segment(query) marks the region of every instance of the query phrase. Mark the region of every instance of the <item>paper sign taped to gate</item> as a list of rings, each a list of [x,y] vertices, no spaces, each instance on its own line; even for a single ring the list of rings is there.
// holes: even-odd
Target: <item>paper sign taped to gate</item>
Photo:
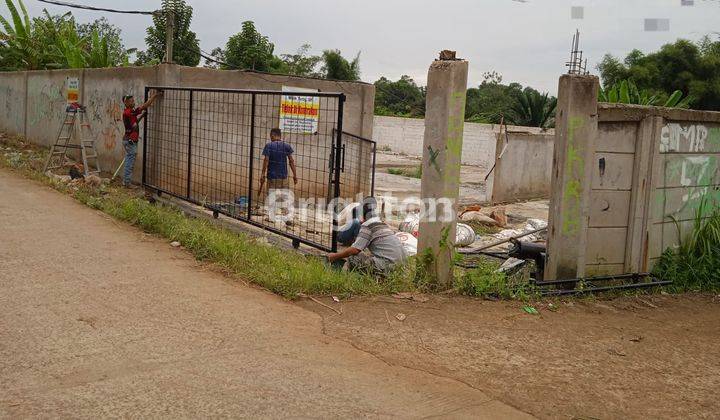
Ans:
[[[318,132],[320,98],[316,96],[311,96],[289,95],[285,94],[281,97],[280,112],[280,128],[285,133],[299,133],[312,134]],[[283,86],[282,92],[303,92],[314,93],[318,92],[317,90]]]
[[[75,77],[68,77],[67,80],[67,96],[66,94],[67,103],[70,104],[77,103],[79,100],[79,78]]]

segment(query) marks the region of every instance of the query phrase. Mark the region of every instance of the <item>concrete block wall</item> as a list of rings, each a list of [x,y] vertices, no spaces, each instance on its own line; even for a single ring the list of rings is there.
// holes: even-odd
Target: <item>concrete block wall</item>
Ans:
[[[224,71],[163,64],[155,67],[63,70],[23,72],[0,72],[0,108],[6,112],[0,118],[0,129],[11,134],[22,135],[35,144],[49,147],[55,141],[61,123],[65,115],[66,81],[68,77],[79,77],[81,87],[80,102],[87,106],[103,171],[110,172],[115,170],[124,157],[122,142],[124,131],[121,115],[123,107],[121,99],[124,94],[135,94],[138,103],[142,102],[145,85],[248,89],[281,90],[282,86],[288,86],[317,89],[323,92],[340,92],[346,95],[344,119],[344,130],[371,139],[373,127],[374,85],[364,83],[329,81],[325,80],[239,71]],[[183,153],[183,126],[176,116],[167,118],[175,118],[172,153]],[[181,186],[186,184],[185,173],[188,169],[165,167],[162,171],[163,176],[176,177],[173,183]],[[140,181],[141,174],[143,147],[141,143],[134,174],[135,181]],[[268,134],[257,133],[265,140]]]
[[[378,148],[389,147],[391,151],[414,156],[422,156],[422,152],[425,123],[424,119],[403,118],[395,117],[375,116],[374,120],[373,139],[378,143]],[[474,165],[489,169],[493,164],[496,153],[497,134],[501,131],[501,126],[496,124],[464,123],[462,163],[466,165]],[[508,126],[509,131],[513,132],[533,134],[553,134],[552,130],[547,131],[536,127],[528,127]]]
[[[616,104],[593,105],[597,84],[597,78],[585,76],[563,76],[561,80],[558,112],[560,116],[556,141],[550,209],[547,278],[556,279],[649,272],[665,250],[676,246],[691,233],[697,213],[706,218],[720,203],[720,112],[696,111]]]
[[[491,192],[491,203],[502,203],[549,197],[553,157],[554,135],[554,129],[545,134],[537,134],[509,132],[507,136],[503,133],[497,133],[496,138],[496,153],[495,168],[487,182],[487,191]]]

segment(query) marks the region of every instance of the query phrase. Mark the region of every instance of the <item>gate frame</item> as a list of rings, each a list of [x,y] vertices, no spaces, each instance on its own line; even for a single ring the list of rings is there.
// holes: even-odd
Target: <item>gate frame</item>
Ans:
[[[150,90],[167,91],[188,91],[190,95],[189,99],[188,162],[188,184],[186,196],[181,196],[158,187],[147,184],[147,154],[148,146],[147,129],[150,117],[146,115],[143,127],[143,142],[142,185],[144,189],[154,191],[159,195],[165,194],[188,202],[212,211],[214,218],[221,214],[233,219],[279,235],[292,240],[295,248],[301,243],[328,252],[337,252],[337,237],[339,208],[338,201],[340,190],[340,175],[343,163],[341,153],[343,147],[342,142],[345,94],[338,92],[301,92],[253,89],[236,89],[160,86],[145,86],[144,99],[147,103]],[[252,220],[251,214],[252,210],[253,154],[255,127],[255,114],[256,97],[259,94],[283,96],[289,95],[331,98],[337,98],[337,123],[333,130],[334,144],[330,148],[329,164],[331,184],[327,190],[334,198],[331,233],[331,243],[329,247],[301,237],[289,234],[281,230]],[[193,199],[190,194],[191,176],[190,170],[192,161],[191,147],[192,143],[192,119],[193,95],[195,91],[200,92],[233,93],[246,94],[251,95],[250,154],[248,184],[249,190],[247,219],[237,217],[219,208],[199,202]],[[373,157],[373,184],[375,160]]]

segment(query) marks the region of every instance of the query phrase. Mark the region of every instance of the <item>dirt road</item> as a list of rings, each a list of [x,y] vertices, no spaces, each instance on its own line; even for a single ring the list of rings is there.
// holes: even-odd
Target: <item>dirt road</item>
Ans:
[[[393,366],[340,340],[323,335],[322,317],[268,293],[228,281],[224,276],[198,263],[185,252],[113,220],[43,186],[0,170],[0,417],[197,417],[220,416],[269,417],[307,416],[316,417],[406,417],[439,416],[486,418],[517,418],[530,417],[461,382],[412,369]]]
[[[541,314],[535,316],[524,313],[521,302],[494,302],[450,296],[430,296],[426,303],[381,296],[342,301],[343,316],[306,302],[299,303],[326,316],[325,330],[328,334],[353,342],[357,347],[371,352],[389,363],[425,370],[435,374],[460,380],[541,418],[560,419],[694,418],[703,419],[718,418],[720,407],[717,392],[720,385],[720,295],[682,295],[627,297],[612,299],[574,299],[533,303]],[[402,322],[396,317],[400,312],[406,317]]]

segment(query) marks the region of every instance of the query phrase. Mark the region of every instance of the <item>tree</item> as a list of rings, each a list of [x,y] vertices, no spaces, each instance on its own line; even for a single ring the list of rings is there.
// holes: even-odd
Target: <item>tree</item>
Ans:
[[[35,35],[34,28],[26,9],[22,0],[18,0],[19,5],[22,15],[19,12],[12,0],[6,0],[6,4],[10,12],[12,24],[11,25],[5,17],[0,16],[0,22],[3,26],[3,30],[0,34],[0,60],[3,70],[31,70],[42,69],[48,58],[48,55],[39,39]]]
[[[321,75],[315,71],[318,65],[322,60],[322,57],[308,54],[311,48],[310,44],[303,44],[297,51],[295,54],[282,54],[280,57],[287,67],[287,74],[309,77],[321,77]]]
[[[511,109],[512,112],[505,117],[513,124],[523,126],[547,128],[554,126],[554,121],[555,111],[557,104],[557,98],[550,97],[548,93],[541,94],[532,88],[526,88],[517,98]]]
[[[340,50],[325,50],[322,57],[323,65],[321,71],[324,78],[331,80],[337,80],[356,81],[360,79],[360,66],[359,62],[360,58],[360,52],[351,62],[343,57]]]
[[[678,89],[664,101],[657,95],[652,94],[646,90],[639,90],[636,85],[631,79],[627,79],[613,85],[609,88],[605,89],[600,88],[599,93],[599,102],[634,104],[648,106],[660,106],[674,108],[688,108],[691,98],[686,96],[683,100],[683,93]]]
[[[483,73],[484,81],[476,88],[471,88],[467,90],[466,111],[466,119],[471,122],[488,123],[500,123],[503,116],[510,115],[512,107],[522,93],[522,86],[517,83],[512,83],[508,85],[503,85],[501,75],[494,71]]]
[[[667,101],[677,90],[681,91],[686,97],[690,97],[690,107],[707,110],[720,110],[720,41],[713,41],[707,36],[697,43],[681,39],[663,46],[658,51],[646,54],[634,49],[622,62],[607,54],[598,66],[603,80],[603,86],[607,89],[625,80],[632,80],[641,91],[646,91],[651,95],[656,95],[660,103]]]
[[[209,57],[213,60],[206,58],[204,68],[218,69],[222,68],[223,64],[225,61],[225,54],[223,49],[219,47],[215,47],[211,52]]]
[[[412,78],[404,74],[398,81],[394,82],[384,77],[382,77],[374,83],[376,88],[375,103],[375,115],[381,115],[411,117],[423,117],[425,114],[425,90],[417,85]]]
[[[200,62],[200,48],[196,33],[190,30],[190,25],[192,20],[193,8],[186,4],[185,0],[162,0],[162,13],[153,15],[153,26],[147,28],[147,35],[145,39],[148,49],[144,52],[139,52],[137,56],[136,65],[143,65],[154,64],[163,61],[166,48],[166,22],[168,13],[174,13],[173,50],[173,63],[189,66],[197,66]]]
[[[4,70],[24,70],[96,67],[108,67],[122,64],[119,56],[114,57],[110,51],[110,44],[119,42],[119,32],[105,31],[101,25],[90,25],[84,28],[77,25],[73,16],[70,12],[60,15],[50,15],[45,9],[42,16],[31,19],[21,0],[19,0],[20,13],[12,0],[5,0],[11,15],[12,25],[5,17],[0,17],[3,28],[0,38],[0,67]]]
[[[89,23],[78,25],[77,30],[80,37],[95,40],[93,33],[97,33],[98,44],[92,43],[98,47],[93,49],[104,49],[101,44],[106,42],[107,46],[107,61],[113,66],[128,65],[128,54],[134,52],[135,49],[126,50],[121,37],[121,29],[111,23],[104,17]]]
[[[242,23],[242,31],[231,37],[228,41],[224,51],[225,61],[231,68],[240,69],[245,69],[269,72],[273,68],[274,58],[274,44],[270,42],[267,36],[264,36],[257,31],[252,21],[246,21]]]

